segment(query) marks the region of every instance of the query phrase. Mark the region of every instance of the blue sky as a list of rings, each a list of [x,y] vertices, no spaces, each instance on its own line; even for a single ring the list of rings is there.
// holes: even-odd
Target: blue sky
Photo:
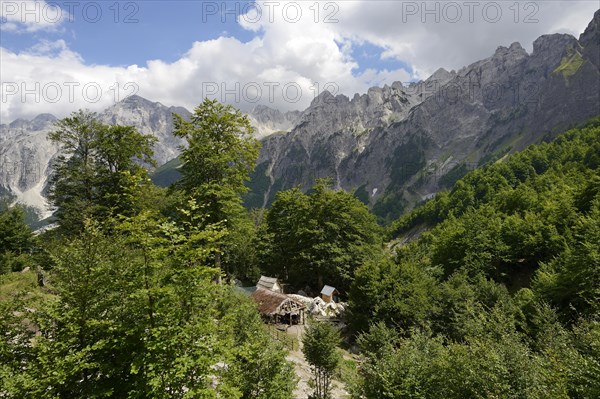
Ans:
[[[521,2],[517,15],[511,7],[515,2],[498,2],[502,18],[491,22],[490,2],[481,2],[471,21],[465,8],[460,19],[454,21],[444,2],[430,2],[422,9],[423,2],[374,0],[338,1],[277,1],[271,10],[265,2],[235,1],[86,1],[0,0],[2,22],[0,26],[0,81],[3,90],[0,114],[1,123],[20,117],[32,117],[44,111],[61,116],[79,107],[103,109],[123,97],[122,87],[134,85],[136,94],[169,105],[181,105],[191,108],[212,90],[212,95],[247,110],[258,103],[246,100],[250,97],[259,98],[257,102],[284,110],[305,108],[322,88],[332,84],[348,96],[364,92],[371,86],[425,79],[438,68],[457,69],[493,54],[496,47],[518,41],[530,52],[534,40],[542,34],[560,32],[578,35],[586,27],[598,5],[598,1],[567,1]],[[69,98],[64,90],[57,100],[44,91],[46,86],[64,88],[75,83],[79,86],[74,98]],[[81,93],[81,88],[90,85],[101,87],[102,95],[94,102]],[[292,99],[283,91],[290,86],[301,88],[301,97]],[[51,20],[55,15],[55,3],[61,8],[62,20]],[[41,96],[23,95],[24,90],[40,90]],[[227,91],[238,90],[238,96],[223,96]],[[427,14],[427,8],[436,10],[437,15]],[[299,10],[302,18],[294,19],[294,12]],[[271,98],[268,87],[276,87]],[[27,14],[25,8],[39,12]],[[251,96],[256,87],[259,95]],[[114,86],[121,90],[115,95]]]
[[[224,36],[234,37],[241,41],[250,41],[257,33],[242,28],[237,20],[242,12],[248,10],[252,5],[251,1],[212,2],[211,6],[198,1],[172,1],[166,2],[161,0],[89,2],[95,4],[90,6],[70,1],[55,1],[66,12],[73,11],[60,30],[40,32],[32,35],[9,31],[3,32],[2,44],[10,51],[17,52],[29,49],[41,40],[54,40],[63,39],[69,48],[79,54],[90,64],[104,64],[113,66],[144,65],[148,60],[159,59],[168,62],[175,62],[185,54],[193,42],[214,39]],[[357,64],[354,73],[359,74],[368,69],[383,70],[393,70],[403,68],[410,72],[411,65],[394,57],[382,57],[385,48],[367,42],[354,45],[351,53]],[[102,16],[98,15],[96,10],[101,10]],[[218,7],[217,11],[214,7],[214,2]]]
[[[97,1],[87,7],[84,2],[66,1],[56,1],[66,15],[70,9],[74,12],[62,25],[62,29],[54,31],[46,30],[32,34],[25,34],[20,31],[2,31],[2,45],[12,51],[24,51],[36,44],[40,39],[53,40],[64,39],[70,49],[80,54],[87,62],[95,64],[106,64],[116,66],[135,64],[142,65],[148,60],[159,59],[169,62],[176,61],[188,50],[192,42],[218,38],[223,35],[232,35],[244,41],[252,39],[253,33],[244,29],[237,23],[234,14],[212,15],[212,9],[207,9],[203,19],[203,7],[201,1],[146,1]],[[232,11],[244,9],[246,2],[232,2],[226,6]],[[97,17],[96,10],[101,10],[103,16]]]

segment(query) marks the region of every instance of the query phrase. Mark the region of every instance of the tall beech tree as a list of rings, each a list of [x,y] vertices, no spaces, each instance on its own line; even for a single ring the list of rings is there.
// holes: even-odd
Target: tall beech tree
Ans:
[[[342,190],[332,190],[329,180],[318,180],[310,195],[304,194],[298,188],[278,193],[276,199],[266,217],[266,227],[263,233],[263,270],[283,277],[299,288],[307,284],[318,290],[325,284],[335,285],[338,289],[347,290],[354,277],[355,270],[365,262],[381,252],[383,240],[380,228],[366,206],[352,195]]]
[[[96,113],[80,110],[68,117],[58,121],[49,136],[50,140],[59,146],[59,155],[54,163],[54,173],[51,179],[49,199],[57,209],[56,214],[62,230],[68,233],[75,233],[83,230],[83,221],[87,218],[104,218],[111,214],[119,214],[130,215],[140,208],[136,205],[139,188],[149,183],[147,172],[141,163],[154,164],[152,147],[157,139],[150,135],[142,135],[132,126],[109,126],[99,122]]]
[[[34,239],[32,231],[25,222],[25,213],[21,207],[17,206],[0,211],[0,274],[21,270],[32,262],[29,252],[34,248]]]
[[[224,105],[215,100],[205,99],[195,110],[189,121],[184,120],[180,115],[174,115],[174,135],[185,139],[188,144],[181,148],[182,165],[180,169],[182,177],[173,188],[184,192],[188,198],[193,198],[203,209],[207,223],[221,223],[228,228],[247,222],[248,215],[243,207],[241,196],[248,190],[245,184],[254,168],[259,152],[260,144],[253,136],[253,129],[247,117],[230,105]],[[221,253],[225,247],[236,245],[230,241],[236,237],[226,238],[220,244],[220,250],[215,253],[215,264],[222,268]],[[225,264],[226,272],[229,265]]]

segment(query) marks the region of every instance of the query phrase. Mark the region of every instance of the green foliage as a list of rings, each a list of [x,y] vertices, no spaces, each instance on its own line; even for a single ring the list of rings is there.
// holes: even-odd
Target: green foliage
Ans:
[[[384,321],[402,330],[418,325],[422,325],[435,311],[436,306],[433,300],[438,289],[436,280],[420,268],[412,261],[408,260],[397,263],[390,259],[383,258],[370,261],[357,270],[355,279],[350,290],[349,313],[349,320],[354,331],[362,331],[368,329],[371,320],[377,320]]]
[[[185,139],[188,145],[183,148],[179,158],[182,162],[180,169],[181,179],[174,183],[171,189],[181,191],[188,197],[194,198],[203,207],[206,223],[221,223],[235,234],[225,235],[214,257],[214,264],[230,274],[237,274],[243,278],[253,273],[253,265],[257,264],[252,259],[252,253],[245,252],[253,242],[254,229],[243,206],[241,196],[248,191],[245,185],[254,169],[261,143],[252,137],[253,130],[247,117],[230,105],[224,105],[215,100],[206,99],[195,110],[189,122],[177,115],[174,116],[174,135]],[[221,254],[226,254],[223,260]]]
[[[457,182],[450,192],[440,194],[410,214],[398,220],[392,228],[393,237],[424,225],[432,227],[420,242],[430,258],[433,265],[442,267],[447,277],[458,269],[470,269],[473,275],[482,272],[514,289],[529,285],[532,277],[541,264],[545,264],[578,245],[573,235],[584,213],[590,211],[598,193],[598,168],[595,161],[600,129],[598,122],[592,120],[586,127],[573,130],[561,136],[554,142],[534,146],[509,158],[503,163],[498,163],[473,171]],[[588,243],[595,240],[590,236]]]
[[[0,274],[4,274],[13,271],[18,271],[22,270],[26,267],[32,267],[36,264],[30,254],[35,246],[33,234],[31,230],[25,222],[25,213],[22,208],[17,206],[5,210],[0,213]]]
[[[591,211],[586,215],[581,217],[573,228],[573,245],[548,263],[543,265],[537,273],[533,286],[542,297],[562,310],[568,319],[575,319],[582,316],[600,315],[600,206],[600,201],[596,200]]]
[[[51,197],[58,209],[59,231],[46,232],[41,239],[51,258],[36,246],[17,209],[1,213],[0,240],[6,269],[18,269],[32,250],[34,260],[49,270],[51,285],[43,290],[21,282],[21,273],[0,276],[0,396],[12,398],[219,398],[289,399],[296,384],[292,365],[286,361],[284,348],[272,341],[252,301],[235,293],[233,287],[219,283],[224,269],[229,275],[252,276],[256,274],[255,230],[257,226],[241,206],[243,186],[259,152],[246,118],[233,109],[208,100],[198,108],[191,122],[176,121],[177,134],[186,138],[190,147],[183,150],[182,185],[170,191],[152,185],[142,164],[151,164],[153,138],[138,134],[133,127],[100,125],[93,113],[80,111],[58,122],[50,138],[61,146],[62,154],[55,166]]]
[[[377,201],[373,207],[373,213],[378,216],[378,221],[384,224],[389,224],[401,215],[405,210],[405,201],[402,194],[398,194],[392,190],[387,190],[381,198]]]
[[[600,206],[598,157],[600,121],[594,119],[587,126],[567,132],[554,142],[531,147],[505,160],[469,173],[453,187],[396,222],[392,230],[394,236],[429,229],[398,249],[396,256],[370,260],[357,270],[349,300],[349,320],[353,331],[357,332],[363,358],[359,372],[361,379],[352,392],[355,398],[596,398],[599,392],[600,370],[598,361],[600,302]]]
[[[600,119],[596,118],[580,129],[575,129],[564,134],[551,143],[545,143],[533,146],[508,158],[505,162],[497,162],[469,173],[455,184],[451,191],[439,194],[433,199],[411,213],[398,219],[390,228],[391,235],[395,237],[422,223],[432,226],[452,215],[459,217],[471,207],[477,208],[487,203],[506,212],[512,211],[501,207],[507,196],[513,195],[514,191],[527,190],[537,197],[525,202],[534,205],[533,209],[541,211],[545,207],[557,206],[559,201],[572,200],[575,188],[582,187],[597,175],[598,163],[598,129],[600,129]],[[544,199],[549,199],[551,203],[543,204]]]
[[[0,214],[0,252],[11,251],[19,253],[29,250],[33,244],[33,237],[32,232],[25,222],[25,212],[18,206],[7,209]]]
[[[468,166],[464,163],[455,166],[440,178],[439,181],[440,187],[445,187],[443,188],[452,187],[456,182],[456,181],[465,176],[469,172]]]
[[[382,251],[382,238],[380,230],[374,217],[362,203],[352,195],[343,191],[335,191],[330,188],[328,181],[319,180],[310,195],[303,194],[298,188],[278,193],[276,199],[266,217],[266,225],[261,236],[264,241],[261,251],[262,269],[267,273],[281,276],[298,288],[302,288],[307,284],[314,288],[320,289],[326,283],[344,291],[348,289],[357,267]]]
[[[341,358],[338,348],[341,342],[340,334],[330,323],[310,321],[303,338],[303,351],[306,361],[311,365],[314,378],[315,391],[312,397],[316,399],[331,399],[331,380],[339,366]]]
[[[230,227],[227,235],[224,239],[221,249],[223,253],[222,262],[223,267],[226,274],[246,282],[251,282],[253,286],[260,276],[258,253],[257,248],[257,231],[258,227],[255,220],[252,219],[257,215],[252,213],[248,214],[244,211],[236,217],[234,226]]]
[[[225,220],[229,215],[228,204],[232,202],[239,205],[241,201],[239,196],[247,191],[245,184],[254,168],[260,146],[259,142],[252,137],[253,130],[247,117],[229,105],[224,105],[215,100],[207,99],[194,110],[190,122],[186,121],[178,115],[174,116],[175,129],[173,135],[186,139],[188,145],[183,148],[180,157],[182,164],[180,170],[182,177],[174,186],[208,206],[209,218],[212,222]]]
[[[362,379],[354,393],[354,397],[373,398],[499,398],[589,398],[598,396],[598,370],[597,351],[600,341],[597,322],[585,322],[570,332],[550,322],[544,337],[540,337],[541,350],[533,351],[511,321],[511,316],[497,308],[491,312],[485,312],[468,324],[472,325],[471,332],[461,341],[449,340],[428,331],[415,330],[406,338],[399,338],[393,330],[380,324],[374,325],[368,333],[361,335],[358,341],[364,356],[361,372]]]
[[[162,187],[169,187],[181,178],[181,175],[178,169],[181,165],[181,162],[179,158],[175,158],[160,166],[152,172],[151,177],[152,182],[156,185]]]
[[[86,218],[97,218],[102,219],[116,214],[131,215],[141,209],[137,196],[140,188],[149,183],[146,169],[140,163],[154,164],[152,157],[153,153],[152,146],[157,139],[153,136],[140,134],[132,126],[108,126],[99,122],[95,113],[81,110],[55,123],[55,131],[49,134],[50,140],[60,146],[61,154],[54,163],[54,174],[52,178],[49,198],[58,209],[56,213],[62,231],[69,234],[75,234],[83,230],[83,223]]]
[[[364,204],[369,206],[369,194],[366,189],[366,185],[361,186],[355,190],[354,195],[354,196]]]
[[[58,248],[54,255],[56,262],[53,274],[58,300],[50,303],[29,317],[45,333],[33,340],[33,345],[2,337],[6,351],[3,378],[10,379],[8,397],[31,398],[69,397],[74,398],[118,397],[145,398],[223,397],[234,398],[288,398],[293,388],[292,367],[286,362],[283,350],[271,342],[254,307],[248,299],[237,296],[230,286],[216,285],[212,282],[219,271],[206,263],[223,233],[218,226],[200,227],[199,212],[191,212],[185,228],[146,212],[111,224],[111,235],[105,234],[96,223],[87,222],[81,235]],[[14,332],[16,322],[6,319],[2,327]],[[28,354],[26,364],[19,350]],[[22,376],[13,380],[18,371]]]

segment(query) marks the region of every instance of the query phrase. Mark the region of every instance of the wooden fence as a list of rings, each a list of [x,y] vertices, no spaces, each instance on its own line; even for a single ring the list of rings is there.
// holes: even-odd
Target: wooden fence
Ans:
[[[299,345],[298,338],[288,334],[286,331],[282,331],[278,329],[276,325],[269,325],[268,328],[271,338],[280,342],[289,350],[295,351],[299,349]]]

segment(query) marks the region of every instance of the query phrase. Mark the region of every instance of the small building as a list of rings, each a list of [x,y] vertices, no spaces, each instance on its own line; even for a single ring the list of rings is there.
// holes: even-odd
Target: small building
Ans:
[[[261,288],[257,288],[250,297],[256,302],[258,310],[262,317],[266,320],[273,323],[290,324],[304,324],[305,314],[304,316],[305,305],[291,298],[284,294]]]
[[[268,277],[264,276],[261,276],[259,281],[257,282],[256,287],[257,289],[260,288],[274,292],[282,293],[282,288],[277,278]]]
[[[323,300],[327,303],[331,302],[332,301],[337,302],[338,300],[339,293],[336,288],[333,287],[325,284],[321,291],[321,296]]]

